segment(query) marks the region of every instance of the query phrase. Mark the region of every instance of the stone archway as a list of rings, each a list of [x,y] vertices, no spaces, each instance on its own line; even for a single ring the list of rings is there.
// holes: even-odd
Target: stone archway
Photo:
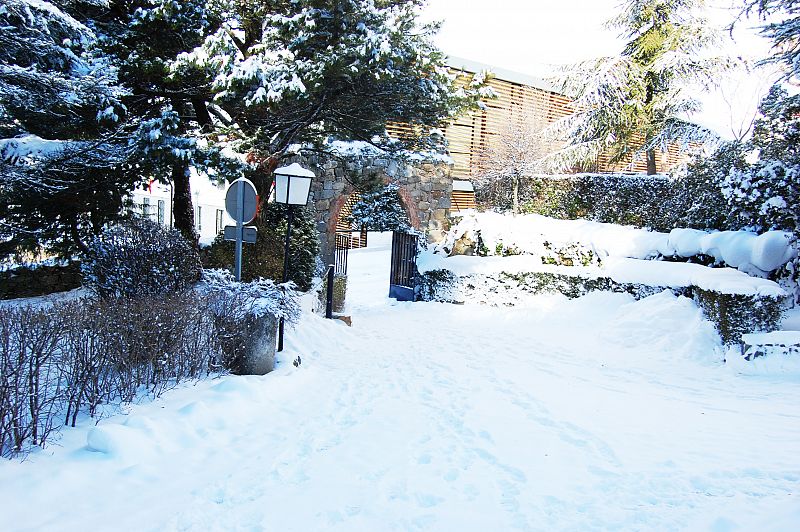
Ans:
[[[322,249],[323,260],[330,261],[333,257],[337,224],[348,200],[354,192],[353,182],[366,175],[376,175],[385,183],[393,182],[398,184],[400,196],[413,227],[427,233],[430,241],[439,241],[447,230],[452,188],[451,165],[444,162],[415,161],[405,162],[387,158],[367,155],[351,156],[345,159],[336,159],[318,155],[294,156],[286,163],[297,162],[314,171],[317,176],[312,185],[311,204],[314,208]]]

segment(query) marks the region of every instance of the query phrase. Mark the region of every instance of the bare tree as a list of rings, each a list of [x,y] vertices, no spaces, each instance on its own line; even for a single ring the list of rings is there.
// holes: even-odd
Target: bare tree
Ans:
[[[519,184],[521,178],[544,170],[543,159],[552,149],[542,133],[546,125],[544,118],[532,112],[523,112],[511,115],[499,131],[478,154],[478,163],[472,173],[481,187],[494,189],[501,196],[507,195],[501,190],[510,187],[512,211],[516,215],[519,211]]]

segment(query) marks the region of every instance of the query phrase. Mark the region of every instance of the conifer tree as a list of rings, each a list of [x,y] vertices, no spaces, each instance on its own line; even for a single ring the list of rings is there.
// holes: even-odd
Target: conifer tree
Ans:
[[[698,111],[701,104],[685,92],[693,85],[706,86],[713,84],[718,73],[731,63],[723,57],[705,57],[701,52],[717,38],[706,19],[696,14],[704,4],[704,0],[626,0],[619,15],[607,23],[610,27],[616,29],[627,42],[619,57],[606,57],[576,65],[567,72],[563,81],[563,90],[574,99],[575,113],[558,122],[556,128],[567,138],[567,146],[555,158],[562,167],[569,167],[593,159],[602,152],[608,151],[615,163],[645,153],[648,174],[656,173],[656,150],[665,151],[671,142],[685,148],[692,142],[707,142],[717,139],[712,131],[686,120],[686,116]]]
[[[463,88],[456,87],[454,76],[447,71],[442,54],[431,41],[436,25],[419,25],[416,12],[422,0],[256,0],[244,3],[230,0],[225,3],[225,20],[218,30],[191,54],[179,58],[173,68],[203,68],[213,80],[214,101],[235,124],[228,137],[235,149],[265,163],[255,185],[263,193],[269,184],[271,170],[293,144],[324,150],[326,139],[361,140],[391,151],[406,148],[442,148],[439,137],[429,134],[447,119],[478,102],[482,80]],[[392,121],[407,124],[408,135],[400,141],[388,137],[385,126]]]
[[[126,93],[118,82],[115,68],[97,48],[98,36],[89,21],[79,17],[83,10],[99,6],[100,0],[53,1],[5,0],[0,8],[0,164],[0,257],[23,250],[37,250],[43,244],[59,252],[82,247],[85,240],[119,212],[125,192],[133,187],[139,178],[135,173],[116,171],[130,159],[135,151],[136,135],[123,127],[125,108],[122,101]]]
[[[772,63],[782,64],[784,68],[784,79],[797,82],[800,78],[800,7],[796,0],[744,0],[743,14],[755,14],[764,19],[771,19],[761,29],[761,34],[773,41],[773,54],[763,60],[761,64]]]

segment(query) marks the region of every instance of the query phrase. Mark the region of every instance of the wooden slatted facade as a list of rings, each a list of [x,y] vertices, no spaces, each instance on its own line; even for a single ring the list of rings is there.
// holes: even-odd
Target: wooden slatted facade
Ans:
[[[454,180],[453,184],[453,188],[451,196],[451,202],[450,213],[455,214],[462,211],[470,209],[476,209],[477,205],[474,190],[471,183],[467,181]]]
[[[450,57],[449,63],[454,72],[460,73],[457,81],[464,84],[469,82],[474,72],[489,71],[495,75],[487,82],[497,95],[497,99],[483,99],[485,109],[464,115],[446,127],[445,132],[450,154],[454,162],[452,176],[457,179],[467,179],[477,174],[481,157],[506,124],[514,118],[525,117],[545,126],[573,112],[570,99],[557,91],[555,87],[544,80],[461,59]],[[595,162],[594,167],[582,168],[583,171],[606,172],[622,171],[647,173],[646,162],[643,156],[634,161],[628,160],[613,165],[608,154],[601,154]],[[657,171],[666,171],[683,160],[676,146],[671,146],[666,153],[657,152]],[[388,128],[391,134],[400,138],[408,131],[408,126],[393,124]],[[560,145],[552,145],[551,149],[557,150]]]
[[[349,238],[349,249],[363,248],[367,246],[367,230],[354,230],[346,221],[352,213],[353,206],[357,203],[360,198],[359,193],[353,192],[348,198],[341,210],[336,225],[336,232],[337,236],[342,235]]]

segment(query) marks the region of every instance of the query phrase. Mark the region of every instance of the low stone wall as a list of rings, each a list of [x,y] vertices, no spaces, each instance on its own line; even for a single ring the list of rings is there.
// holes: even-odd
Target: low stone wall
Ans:
[[[410,220],[415,229],[427,232],[432,243],[440,241],[449,227],[448,221],[452,189],[451,164],[443,162],[417,161],[400,161],[386,157],[359,155],[337,158],[320,154],[316,155],[297,155],[287,160],[286,164],[296,162],[314,171],[317,176],[313,183],[310,203],[314,208],[322,246],[324,260],[328,263],[332,257],[335,231],[343,207],[355,189],[354,185],[367,179],[378,180],[386,184],[393,182],[399,185],[399,192]]]

